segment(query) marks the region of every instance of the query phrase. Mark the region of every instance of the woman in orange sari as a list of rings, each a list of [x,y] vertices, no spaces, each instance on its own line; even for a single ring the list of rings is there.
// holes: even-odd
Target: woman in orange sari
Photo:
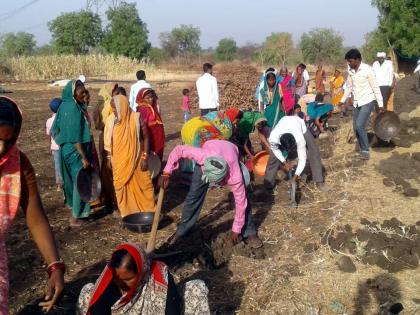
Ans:
[[[140,114],[141,119],[146,123],[148,130],[150,141],[150,150],[156,153],[162,161],[163,156],[165,140],[164,126],[162,121],[157,103],[158,98],[154,90],[149,88],[142,88],[139,92],[136,98],[137,105],[137,110]]]
[[[341,73],[338,69],[336,69],[334,75],[331,79],[330,82],[331,102],[335,107],[339,104],[344,93],[343,89],[344,79],[344,78]]]
[[[148,155],[149,149],[148,132],[147,128],[139,118],[139,114],[130,110],[128,98],[122,95],[118,95],[113,97],[111,104],[115,117],[115,121],[112,127],[112,161],[113,179],[118,206],[122,217],[138,212],[149,212],[154,211],[154,190],[150,173],[148,169]]]

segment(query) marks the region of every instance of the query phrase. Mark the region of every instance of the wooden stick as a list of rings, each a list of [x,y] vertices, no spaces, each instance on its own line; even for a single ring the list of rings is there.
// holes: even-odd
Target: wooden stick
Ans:
[[[154,218],[151,231],[149,240],[148,241],[146,252],[149,254],[153,252],[155,248],[156,237],[158,228],[158,226],[160,219],[160,215],[163,202],[164,193],[164,189],[160,188],[158,199],[154,216]]]

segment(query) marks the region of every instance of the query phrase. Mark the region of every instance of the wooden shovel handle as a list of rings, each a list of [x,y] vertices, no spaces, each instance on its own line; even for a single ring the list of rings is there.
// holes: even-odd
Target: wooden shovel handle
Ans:
[[[164,189],[160,188],[158,199],[154,216],[154,218],[151,231],[149,240],[148,241],[146,252],[149,254],[153,252],[155,248],[156,236],[160,219],[160,215],[163,201],[164,193]]]

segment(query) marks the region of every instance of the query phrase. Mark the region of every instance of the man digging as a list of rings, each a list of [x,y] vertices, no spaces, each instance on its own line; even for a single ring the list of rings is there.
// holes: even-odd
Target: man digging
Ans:
[[[239,243],[241,235],[244,238],[246,243],[252,248],[259,248],[263,246],[262,241],[258,238],[252,215],[252,210],[247,198],[244,181],[239,162],[239,157],[238,148],[233,144],[227,141],[221,140],[209,140],[200,148],[184,145],[178,145],[173,149],[168,158],[166,166],[160,179],[161,187],[167,189],[172,172],[179,167],[179,160],[183,158],[192,160],[196,162],[196,166],[193,173],[190,188],[185,200],[181,221],[178,225],[176,233],[171,238],[169,243],[173,244],[179,239],[187,234],[193,227],[198,220],[209,187],[216,185],[222,186],[227,184],[232,192],[235,200],[235,213],[230,238],[233,244]]]

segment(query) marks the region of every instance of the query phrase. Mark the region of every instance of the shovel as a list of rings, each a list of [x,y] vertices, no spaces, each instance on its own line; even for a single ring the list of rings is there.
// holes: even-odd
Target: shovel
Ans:
[[[156,236],[160,219],[160,215],[163,202],[164,193],[164,189],[160,188],[159,194],[153,221],[149,239],[147,245],[146,251],[149,255],[152,254],[155,248]]]

